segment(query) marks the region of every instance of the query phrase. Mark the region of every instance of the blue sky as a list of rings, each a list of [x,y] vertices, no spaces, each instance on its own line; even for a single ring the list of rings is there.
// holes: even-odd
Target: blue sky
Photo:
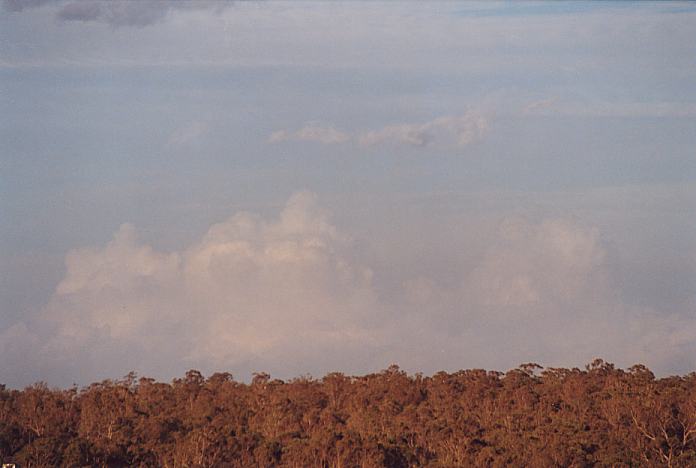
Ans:
[[[485,3],[311,2],[4,2],[0,11],[0,269],[1,379],[14,386],[44,379],[59,386],[122,375],[132,370],[165,379],[189,369],[227,370],[242,378],[262,369],[280,377],[337,370],[366,373],[395,362],[412,371],[482,367],[504,369],[535,360],[545,365],[580,366],[598,356],[625,366],[641,361],[659,373],[688,372],[696,367],[696,222],[696,11],[690,3],[564,2]]]

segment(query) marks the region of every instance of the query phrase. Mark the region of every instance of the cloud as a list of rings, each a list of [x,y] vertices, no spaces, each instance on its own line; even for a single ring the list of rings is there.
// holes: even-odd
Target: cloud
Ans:
[[[311,141],[326,144],[340,144],[348,141],[350,137],[347,133],[337,130],[332,126],[323,126],[319,124],[312,123],[307,125],[296,131],[280,130],[272,133],[269,138],[269,142],[274,143],[285,141]]]
[[[34,8],[42,6],[51,3],[51,0],[3,0],[3,6],[6,11],[15,12],[20,12],[26,9]]]
[[[57,373],[107,377],[120,374],[124,366],[155,374],[173,362],[178,366],[210,368],[242,368],[250,361],[256,366],[277,369],[286,365],[298,374],[319,366],[329,355],[335,362],[341,353],[360,354],[372,344],[373,332],[365,326],[377,309],[371,285],[371,270],[351,262],[342,252],[351,244],[348,238],[338,232],[311,193],[300,192],[290,198],[277,219],[269,222],[249,213],[239,213],[222,223],[214,224],[200,240],[179,252],[162,253],[138,241],[134,226],[124,223],[105,247],[76,249],[66,255],[66,273],[36,324],[20,324],[3,332],[2,341],[19,349],[39,339],[42,344],[29,353],[37,367],[55,379]],[[27,365],[27,361],[8,363],[9,353],[0,362],[17,367]]]
[[[505,218],[494,232],[490,232],[486,245],[469,267],[462,266],[459,285],[448,286],[426,276],[405,282],[402,310],[413,311],[402,317],[401,340],[410,343],[410,349],[399,350],[400,362],[417,363],[416,368],[460,368],[462,359],[470,366],[504,369],[510,367],[513,361],[532,360],[551,366],[578,366],[601,355],[625,367],[641,361],[659,373],[688,371],[696,365],[693,355],[696,350],[696,323],[692,316],[666,313],[657,309],[626,305],[621,299],[619,278],[612,275],[611,255],[598,230],[565,218],[551,218],[536,222],[514,216]]]
[[[320,124],[309,124],[296,131],[280,130],[270,134],[269,142],[274,143],[286,141],[312,141],[325,144],[339,144],[353,140],[361,146],[367,147],[383,144],[395,144],[422,147],[438,142],[444,146],[463,147],[482,139],[488,130],[489,124],[488,119],[480,115],[472,113],[466,113],[459,116],[443,116],[424,123],[416,124],[407,123],[403,124],[389,125],[377,130],[359,132],[353,135],[336,129],[332,126],[324,126]]]
[[[552,108],[558,102],[558,98],[554,97],[534,101],[528,104],[523,107],[522,114],[527,114],[541,112],[545,111]]]
[[[560,216],[536,221],[509,215],[487,234],[481,248],[466,242],[440,246],[452,258],[458,250],[470,250],[449,274],[455,281],[443,281],[425,268],[406,272],[403,284],[388,291],[379,286],[375,271],[395,277],[360,260],[350,237],[339,230],[311,192],[294,193],[274,219],[242,211],[211,227],[197,240],[177,251],[162,252],[138,240],[136,227],[124,223],[104,246],[71,250],[65,257],[66,273],[38,317],[18,322],[0,332],[0,363],[9,384],[43,379],[64,385],[118,376],[131,370],[167,379],[191,367],[207,372],[227,369],[242,378],[261,369],[282,377],[331,371],[368,372],[396,362],[413,371],[454,370],[467,367],[509,368],[530,359],[548,365],[578,366],[600,355],[625,366],[642,361],[659,372],[695,366],[696,324],[688,314],[677,316],[623,304],[609,260],[612,256],[598,229]],[[399,252],[401,257],[418,252]]]
[[[460,116],[445,116],[420,124],[409,123],[390,125],[378,130],[363,132],[358,137],[359,144],[366,146],[372,146],[380,144],[397,144],[422,147],[427,146],[437,141],[459,147],[463,147],[479,140],[487,133],[489,126],[488,120],[484,116],[471,113],[467,113]]]
[[[443,81],[436,77],[482,76],[475,81],[488,88],[501,86],[500,77],[534,76],[534,80],[524,84],[545,92],[551,83],[557,83],[557,73],[581,73],[583,77],[609,76],[621,80],[640,75],[643,87],[665,78],[679,90],[682,78],[691,76],[690,45],[694,40],[693,13],[665,14],[662,7],[651,6],[617,12],[611,8],[600,8],[578,20],[574,15],[536,16],[504,15],[486,18],[461,15],[460,8],[454,4],[435,11],[428,5],[406,5],[395,9],[392,5],[377,4],[355,9],[349,4],[338,7],[333,3],[307,8],[303,2],[281,3],[234,2],[235,14],[222,15],[214,21],[169,21],[181,34],[173,37],[167,28],[159,28],[147,40],[122,38],[115,44],[105,40],[92,40],[75,50],[75,41],[84,40],[85,31],[79,28],[60,28],[59,34],[47,33],[53,26],[46,23],[20,25],[27,29],[43,27],[42,34],[33,33],[31,42],[37,49],[31,58],[17,54],[6,58],[16,64],[37,63],[65,64],[64,55],[70,55],[70,64],[104,63],[149,66],[154,62],[179,67],[183,64],[194,66],[227,65],[337,67],[382,68],[397,80],[390,87],[395,91],[411,81],[413,70],[427,70],[431,77],[427,88],[435,93]],[[231,2],[168,2],[102,2],[98,12],[63,12],[64,16],[77,20],[124,25],[160,24],[175,17],[174,13],[201,7],[213,12],[229,6]],[[50,14],[59,12],[67,5],[79,5],[84,2],[57,0],[44,8]],[[445,99],[458,100],[479,88],[472,86],[465,90],[455,86]],[[42,3],[35,0],[4,0],[5,9],[27,8],[18,5]],[[109,31],[90,28],[95,38]],[[274,32],[259,39],[259,28]],[[124,13],[118,9],[136,10],[140,13]],[[659,70],[673,70],[669,77]],[[110,4],[118,4],[112,14]]]
[[[180,146],[188,144],[200,138],[209,132],[209,125],[204,122],[194,121],[178,129],[170,135],[168,142],[169,146]]]
[[[502,224],[496,242],[490,246],[483,259],[468,278],[464,289],[476,303],[487,306],[529,306],[537,311],[547,306],[564,306],[570,303],[581,301],[588,295],[595,295],[604,283],[602,268],[606,254],[599,242],[597,230],[584,228],[564,219],[552,219],[533,225],[524,219],[510,218]]]
[[[557,115],[591,117],[636,118],[691,118],[696,116],[696,103],[692,102],[656,101],[649,102],[641,101],[614,101],[604,100],[600,101],[592,100],[563,100],[556,97],[531,102],[522,109],[522,115],[537,115],[548,116]]]
[[[230,5],[226,2],[198,1],[179,1],[151,0],[133,1],[129,0],[93,1],[84,1],[52,2],[44,0],[4,0],[3,5],[7,11],[20,12],[26,9],[57,3],[61,6],[56,13],[56,18],[61,21],[98,22],[107,24],[113,27],[144,27],[163,21],[171,11],[194,10],[208,10],[219,13]]]

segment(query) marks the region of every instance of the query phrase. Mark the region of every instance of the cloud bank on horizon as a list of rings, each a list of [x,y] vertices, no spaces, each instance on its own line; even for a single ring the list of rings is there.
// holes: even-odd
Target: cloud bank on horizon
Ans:
[[[50,300],[37,317],[14,325],[0,333],[0,363],[5,371],[68,383],[65,377],[96,376],[107,378],[127,368],[149,375],[165,374],[183,366],[206,370],[233,369],[248,374],[262,369],[287,378],[312,370],[322,374],[338,369],[354,372],[383,368],[394,360],[411,370],[454,368],[466,358],[490,367],[505,361],[509,352],[549,364],[580,360],[589,362],[598,355],[609,355],[623,363],[648,361],[654,363],[690,357],[696,349],[696,323],[682,318],[661,316],[658,311],[627,306],[620,301],[606,261],[608,254],[598,231],[562,217],[534,222],[518,217],[505,218],[494,230],[477,263],[461,265],[452,286],[424,276],[408,278],[392,294],[380,294],[374,283],[372,266],[359,263],[350,252],[351,237],[339,231],[311,192],[300,192],[292,195],[276,218],[270,220],[244,211],[210,227],[204,236],[180,251],[160,252],[138,240],[136,227],[124,223],[104,247],[73,249],[65,258],[66,272]]]
[[[626,367],[641,361],[659,374],[692,372],[696,366],[696,74],[696,9],[689,3],[559,2],[359,2],[287,2],[3,0],[0,9],[0,215],[0,382],[19,387],[41,379],[60,386],[118,377],[132,370],[166,380],[191,368],[229,371],[243,379],[260,370],[282,378],[335,371],[366,373],[397,363],[411,372],[480,367],[504,370],[532,360],[548,366],[581,366],[598,356]]]

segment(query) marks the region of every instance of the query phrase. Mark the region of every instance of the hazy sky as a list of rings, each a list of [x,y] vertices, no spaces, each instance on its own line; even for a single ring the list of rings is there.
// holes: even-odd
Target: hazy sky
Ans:
[[[598,356],[623,367],[642,362],[661,375],[696,371],[696,5],[689,3],[253,2],[109,2],[5,0],[0,9],[0,381],[16,387],[42,379],[53,385],[83,384],[133,371],[165,380],[191,369],[229,371],[241,380],[260,370],[282,378],[335,371],[364,374],[396,363],[412,373],[480,367],[504,370],[532,360],[547,366],[581,366]]]

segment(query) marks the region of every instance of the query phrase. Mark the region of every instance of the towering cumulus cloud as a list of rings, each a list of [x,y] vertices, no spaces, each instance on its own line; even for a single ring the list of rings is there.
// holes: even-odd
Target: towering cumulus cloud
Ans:
[[[22,325],[7,331],[3,338],[12,342],[14,349],[40,341],[45,343],[28,352],[40,363],[64,369],[79,361],[82,373],[92,376],[104,369],[117,376],[126,367],[157,374],[171,362],[175,370],[183,364],[205,368],[238,368],[248,362],[261,367],[281,368],[294,365],[297,373],[322,366],[322,361],[371,342],[371,334],[365,327],[376,307],[371,288],[371,270],[350,263],[342,252],[350,241],[331,225],[325,212],[317,206],[314,195],[302,191],[291,197],[277,220],[267,221],[249,213],[240,213],[221,223],[212,226],[201,239],[182,252],[161,253],[138,241],[134,227],[124,223],[105,247],[73,250],[66,257],[66,274],[44,312],[41,322],[50,324],[37,339]]]
[[[534,310],[541,311],[543,306],[566,307],[570,304],[587,301],[597,297],[606,280],[604,259],[606,254],[599,242],[598,231],[577,226],[565,220],[546,220],[535,226],[522,219],[510,218],[503,223],[496,241],[490,246],[481,263],[474,270],[467,283],[472,298],[484,306],[535,306]]]
[[[285,377],[334,371],[365,372],[382,368],[393,362],[424,372],[475,366],[504,369],[532,359],[550,365],[583,364],[598,356],[608,356],[622,365],[644,362],[659,371],[693,356],[696,331],[691,319],[622,304],[606,248],[597,229],[560,218],[532,222],[518,217],[505,217],[480,247],[457,244],[442,248],[472,250],[447,282],[416,268],[400,288],[384,290],[370,268],[358,261],[350,239],[339,231],[310,192],[293,194],[275,220],[243,212],[210,227],[200,239],[180,251],[163,253],[139,241],[135,227],[124,223],[104,247],[75,249],[65,256],[66,272],[49,302],[37,316],[0,331],[0,367],[18,383],[40,379],[66,384],[122,375],[131,370],[166,379],[189,368],[231,371],[244,378],[254,371],[267,371]]]

